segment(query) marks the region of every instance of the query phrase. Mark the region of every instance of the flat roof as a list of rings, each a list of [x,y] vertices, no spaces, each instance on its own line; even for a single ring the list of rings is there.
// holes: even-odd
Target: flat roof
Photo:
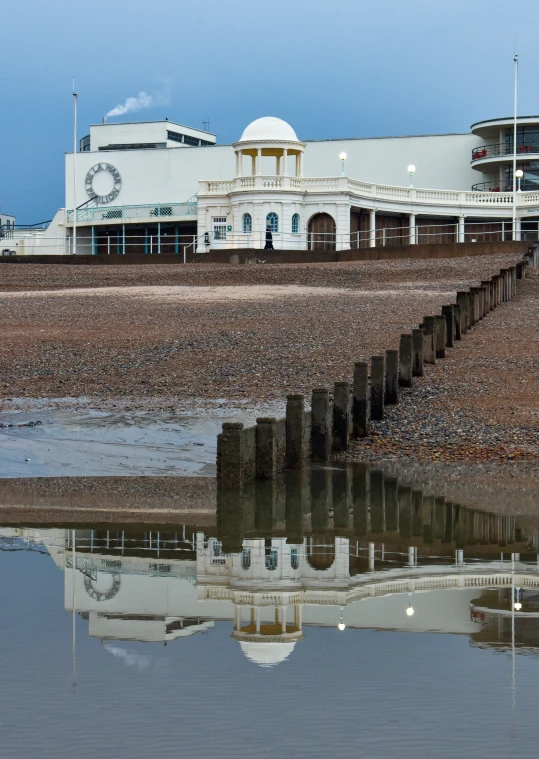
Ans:
[[[472,130],[476,127],[484,125],[493,124],[500,122],[507,121],[514,122],[514,116],[509,116],[505,117],[500,117],[476,122],[471,125]],[[535,120],[539,121],[539,115],[532,115],[530,116],[517,116],[517,122],[521,120]]]
[[[151,124],[170,124],[202,133],[216,137],[215,134],[205,130],[190,126],[181,124],[167,119],[162,119],[158,120],[143,121],[129,122],[110,122],[90,124],[90,127],[97,127],[117,125],[128,125]]]

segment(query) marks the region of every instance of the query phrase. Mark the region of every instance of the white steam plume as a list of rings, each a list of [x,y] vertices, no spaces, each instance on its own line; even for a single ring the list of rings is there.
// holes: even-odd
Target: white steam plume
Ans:
[[[123,104],[118,105],[107,113],[106,117],[120,116],[128,113],[135,112],[160,105],[165,105],[169,103],[169,94],[165,92],[151,95],[141,90],[136,97],[128,97]]]

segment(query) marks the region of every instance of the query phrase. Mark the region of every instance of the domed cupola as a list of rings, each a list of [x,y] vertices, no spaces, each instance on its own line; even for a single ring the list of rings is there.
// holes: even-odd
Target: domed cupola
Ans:
[[[255,120],[246,127],[239,141],[233,145],[236,155],[236,173],[238,177],[244,176],[243,167],[243,156],[251,156],[251,176],[263,174],[262,165],[262,157],[275,157],[275,172],[270,172],[271,175],[280,176],[289,176],[289,156],[295,156],[295,171],[292,175],[303,176],[303,154],[306,144],[299,141],[293,128],[286,122],[280,118],[267,116]]]

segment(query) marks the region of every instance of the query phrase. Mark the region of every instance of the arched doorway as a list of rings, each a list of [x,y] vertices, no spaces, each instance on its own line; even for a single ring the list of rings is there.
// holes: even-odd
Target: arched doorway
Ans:
[[[309,220],[308,234],[309,250],[336,250],[336,227],[334,219],[328,213],[317,213]]]

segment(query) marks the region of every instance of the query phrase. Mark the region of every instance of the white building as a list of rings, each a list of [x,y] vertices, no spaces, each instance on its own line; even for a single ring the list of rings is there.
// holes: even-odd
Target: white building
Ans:
[[[270,225],[275,249],[343,249],[384,245],[503,240],[511,240],[514,202],[517,239],[537,239],[539,223],[539,116],[518,118],[516,161],[522,175],[516,193],[512,193],[513,123],[510,118],[477,122],[469,133],[301,142],[290,125],[278,118],[265,117],[252,122],[234,145],[217,145],[215,135],[168,121],[132,123],[107,123],[91,126],[89,135],[81,140],[81,152],[66,155],[66,209],[59,210],[37,252],[74,252],[73,231],[76,222],[76,253],[112,255],[179,254],[221,249],[264,248],[266,228]]]

